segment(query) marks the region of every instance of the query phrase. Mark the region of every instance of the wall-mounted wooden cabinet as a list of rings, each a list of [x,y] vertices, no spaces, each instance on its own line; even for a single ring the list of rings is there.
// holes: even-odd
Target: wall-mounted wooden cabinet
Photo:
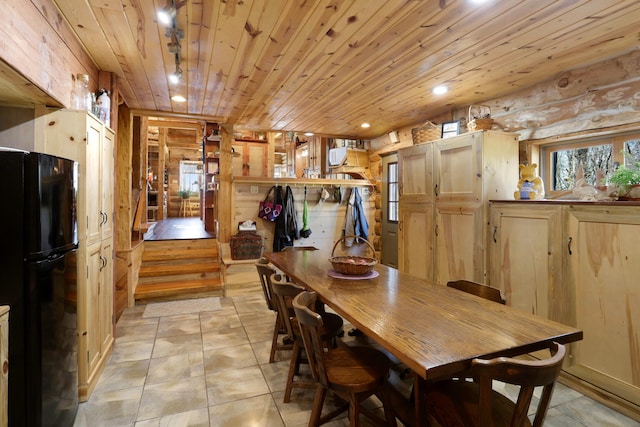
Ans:
[[[234,152],[232,159],[232,164],[233,176],[267,177],[268,171],[268,151],[269,145],[265,142],[255,142],[235,140],[232,145]]]

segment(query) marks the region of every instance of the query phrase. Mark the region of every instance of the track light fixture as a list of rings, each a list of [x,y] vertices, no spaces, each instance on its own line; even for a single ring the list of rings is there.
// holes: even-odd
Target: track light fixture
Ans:
[[[158,11],[158,21],[167,26],[165,30],[165,35],[169,40],[167,45],[169,52],[173,54],[175,59],[175,71],[167,76],[171,84],[176,84],[180,82],[183,72],[180,66],[181,64],[181,45],[180,41],[184,38],[184,34],[183,30],[177,27],[176,18],[177,10],[186,3],[183,1],[178,3],[174,0],[167,0],[167,5],[162,9]]]
[[[157,12],[158,21],[164,25],[171,25],[172,21],[176,14],[176,9],[173,1],[169,1],[168,4]]]
[[[176,63],[176,67],[175,71],[168,76],[169,78],[170,83],[175,84],[179,83],[181,79],[183,71],[182,70],[179,65],[179,63]]]

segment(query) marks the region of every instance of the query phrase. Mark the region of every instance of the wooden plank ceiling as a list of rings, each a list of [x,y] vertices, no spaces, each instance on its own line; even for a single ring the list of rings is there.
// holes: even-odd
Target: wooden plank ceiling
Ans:
[[[634,0],[551,1],[491,0],[479,5],[469,0],[192,0],[180,1],[175,23],[184,33],[180,53],[183,76],[179,84],[171,85],[166,76],[175,69],[175,56],[169,52],[165,27],[157,22],[156,11],[166,5],[165,0],[54,0],[100,69],[118,73],[125,101],[131,109],[198,117],[233,124],[237,128],[251,130],[284,130],[372,138],[402,126],[418,123],[452,110],[505,94],[553,77],[559,72],[617,56],[639,46],[640,1]],[[431,88],[444,83],[452,89],[444,96],[431,95]],[[188,102],[178,103],[170,100],[173,95],[184,95]],[[369,129],[360,128],[362,122],[372,123]]]

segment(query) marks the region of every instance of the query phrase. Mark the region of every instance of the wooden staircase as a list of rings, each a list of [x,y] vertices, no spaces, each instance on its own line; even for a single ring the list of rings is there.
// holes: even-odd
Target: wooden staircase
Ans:
[[[136,303],[140,302],[144,303],[150,300],[163,300],[187,298],[209,294],[222,294],[223,287],[220,277],[220,268],[217,239],[192,239],[190,240],[176,240],[146,241],[137,285],[134,296]]]

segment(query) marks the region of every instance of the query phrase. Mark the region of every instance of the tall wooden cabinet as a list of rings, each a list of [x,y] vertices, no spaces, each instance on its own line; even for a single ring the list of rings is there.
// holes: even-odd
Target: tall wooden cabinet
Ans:
[[[49,151],[77,161],[79,165],[78,221],[79,247],[77,254],[77,262],[78,363],[79,397],[81,401],[88,399],[105,365],[113,346],[113,291],[113,219],[114,157],[114,132],[89,112],[74,110],[51,110],[46,118],[46,141]]]
[[[509,305],[579,328],[584,332],[583,340],[571,344],[565,370],[579,379],[582,386],[593,385],[597,396],[607,395],[606,400],[636,411],[640,411],[640,361],[638,350],[640,339],[640,293],[637,288],[640,270],[640,205],[579,203],[542,202],[492,202],[489,241],[491,263],[489,283],[503,291]]]
[[[486,253],[485,240],[488,218],[488,199],[499,197],[505,198],[512,194],[518,179],[518,138],[516,134],[491,131],[478,131],[402,149],[398,153],[401,184],[399,242],[399,266],[402,271],[432,279],[443,284],[451,280],[467,279],[482,282],[486,281],[488,259]]]

